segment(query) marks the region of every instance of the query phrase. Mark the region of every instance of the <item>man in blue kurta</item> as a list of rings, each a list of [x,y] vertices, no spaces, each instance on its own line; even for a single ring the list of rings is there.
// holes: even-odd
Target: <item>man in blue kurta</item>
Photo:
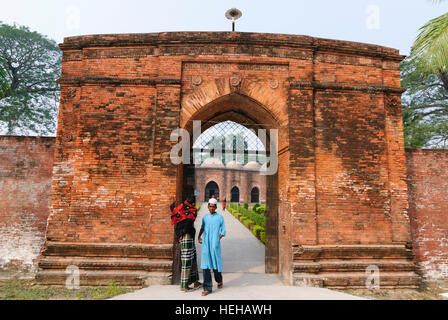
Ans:
[[[202,244],[201,265],[201,269],[203,269],[203,274],[204,278],[202,295],[205,296],[212,292],[212,279],[210,270],[213,269],[215,281],[218,283],[218,288],[222,288],[223,284],[222,273],[222,262],[220,240],[225,236],[226,232],[223,216],[216,212],[217,206],[217,200],[213,198],[209,200],[208,208],[210,213],[205,215],[202,220],[202,226],[198,238],[198,242]]]

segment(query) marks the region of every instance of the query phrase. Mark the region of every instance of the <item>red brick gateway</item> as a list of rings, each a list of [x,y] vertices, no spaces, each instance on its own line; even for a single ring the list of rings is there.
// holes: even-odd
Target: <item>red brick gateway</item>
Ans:
[[[76,264],[81,270],[81,285],[107,283],[112,280],[130,284],[141,284],[167,280],[173,264],[173,234],[169,216],[169,207],[174,195],[181,199],[184,182],[183,167],[171,164],[169,151],[177,143],[170,141],[170,133],[178,127],[192,131],[192,120],[202,120],[202,132],[213,123],[230,120],[255,129],[279,129],[278,174],[267,177],[267,225],[266,272],[280,274],[287,284],[306,284],[334,288],[365,287],[366,270],[371,264],[380,268],[382,287],[417,287],[420,281],[412,254],[401,108],[400,63],[404,57],[397,50],[373,45],[292,35],[214,32],[177,32],[172,33],[97,35],[66,38],[60,46],[63,51],[60,110],[55,150],[50,208],[45,246],[37,277],[41,282],[65,284],[67,266]]]

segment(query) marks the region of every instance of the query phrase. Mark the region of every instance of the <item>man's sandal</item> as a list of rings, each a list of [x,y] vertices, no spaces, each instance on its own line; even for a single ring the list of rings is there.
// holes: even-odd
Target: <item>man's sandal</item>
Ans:
[[[212,292],[208,291],[203,291],[201,295],[204,296],[206,296]]]
[[[217,286],[219,290],[220,289],[223,287],[223,282],[219,283],[218,284]]]

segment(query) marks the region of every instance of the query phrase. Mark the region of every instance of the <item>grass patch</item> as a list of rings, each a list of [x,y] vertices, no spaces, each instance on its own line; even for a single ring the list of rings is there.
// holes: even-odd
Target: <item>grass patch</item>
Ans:
[[[378,290],[360,289],[354,289],[336,290],[338,291],[357,296],[378,300],[448,300],[448,299],[440,295],[441,293],[448,292],[448,290],[442,288],[438,286],[431,286],[429,287],[424,287],[421,289],[382,289]]]
[[[0,300],[104,300],[119,295],[134,291],[137,288],[131,288],[119,285],[115,282],[110,283],[108,286],[88,287],[81,287],[77,290],[70,290],[63,286],[49,286],[38,284],[33,280],[28,279],[24,280],[20,279],[9,279],[7,280],[0,280]]]

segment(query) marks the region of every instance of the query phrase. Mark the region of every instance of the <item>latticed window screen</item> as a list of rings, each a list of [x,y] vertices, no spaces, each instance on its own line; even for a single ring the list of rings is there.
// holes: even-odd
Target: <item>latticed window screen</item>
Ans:
[[[254,131],[249,129],[242,125],[231,121],[226,121],[217,124],[211,127],[204,132],[200,136],[195,142],[193,146],[193,154],[196,164],[202,164],[208,158],[219,158],[225,166],[229,161],[238,161],[243,165],[253,161],[263,164],[266,162],[266,149],[263,143],[258,137]]]

